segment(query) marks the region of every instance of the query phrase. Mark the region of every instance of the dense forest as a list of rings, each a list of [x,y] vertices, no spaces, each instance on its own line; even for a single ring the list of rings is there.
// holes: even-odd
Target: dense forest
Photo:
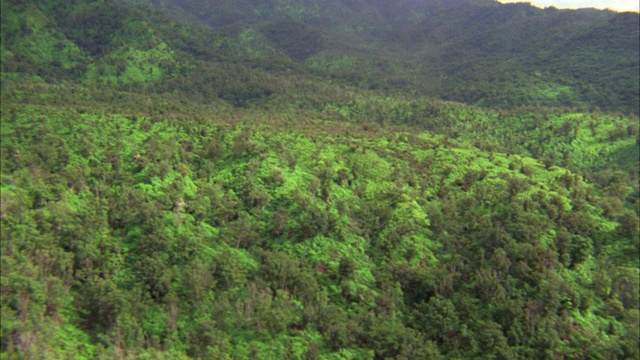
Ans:
[[[640,77],[639,14],[608,11],[540,9],[527,4],[501,4],[492,0],[328,0],[324,2],[277,0],[2,0],[0,129],[1,359],[637,359],[640,355],[640,244],[639,237]]]

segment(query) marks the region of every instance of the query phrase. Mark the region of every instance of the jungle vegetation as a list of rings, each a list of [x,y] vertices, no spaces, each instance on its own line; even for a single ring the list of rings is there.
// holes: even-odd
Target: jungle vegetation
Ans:
[[[526,4],[503,5],[491,0],[421,1],[290,1],[2,0],[0,131],[1,359],[633,359],[639,356],[640,319],[639,168],[639,14],[608,11],[539,9]]]

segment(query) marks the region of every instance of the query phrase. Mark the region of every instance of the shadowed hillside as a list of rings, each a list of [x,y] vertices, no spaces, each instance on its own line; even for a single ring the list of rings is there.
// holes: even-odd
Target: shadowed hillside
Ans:
[[[188,23],[199,23],[214,29],[231,30],[241,44],[247,39],[242,36],[256,32],[275,42],[258,40],[261,45],[308,67],[367,86],[401,88],[405,90],[490,107],[512,107],[522,105],[597,107],[603,109],[638,114],[639,50],[638,44],[639,32],[638,13],[617,14],[609,11],[541,9],[525,4],[500,4],[494,1],[381,1],[367,2],[355,1],[307,2],[274,1],[270,2],[179,1],[159,1],[152,3],[167,14]],[[271,53],[262,49],[262,56]],[[246,29],[238,35],[238,29]]]

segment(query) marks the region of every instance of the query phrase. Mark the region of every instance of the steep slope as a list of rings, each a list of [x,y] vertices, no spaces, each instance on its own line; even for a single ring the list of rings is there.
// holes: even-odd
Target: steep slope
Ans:
[[[630,113],[637,113],[638,107],[637,97],[638,65],[628,60],[638,58],[639,48],[637,44],[640,37],[637,13],[615,14],[583,10],[579,11],[540,10],[524,5],[514,5],[511,10],[492,11],[492,15],[477,11],[467,20],[471,23],[484,23],[478,19],[498,19],[503,22],[496,26],[487,25],[474,31],[477,35],[467,37],[461,36],[456,40],[426,54],[425,62],[442,62],[449,83],[442,85],[446,98],[484,103],[561,105],[566,104],[599,106],[607,110],[620,110]],[[442,33],[457,33],[451,27]],[[624,73],[627,79],[620,77]],[[466,85],[461,87],[457,82]]]
[[[48,16],[30,2],[20,3],[8,0],[1,0],[2,11],[1,18],[2,23],[1,54],[1,64],[3,73],[13,72],[55,77],[63,77],[68,73],[79,76],[84,72],[88,61],[87,56],[78,45],[67,39],[50,20]]]
[[[555,74],[569,74],[575,79],[586,79],[584,83],[576,84],[575,88],[585,102],[593,103],[603,109],[610,110],[619,110],[636,113],[640,105],[637,101],[640,97],[640,73],[637,60],[640,56],[640,48],[637,43],[640,38],[640,20],[636,13],[623,13],[617,15],[606,23],[577,35],[568,41],[565,47],[556,49],[547,61],[558,69]],[[601,62],[594,59],[604,59],[607,61]]]
[[[242,44],[250,37],[254,48],[260,49],[254,57],[284,55],[309,67],[366,86],[381,88],[402,88],[429,95],[491,107],[510,107],[535,104],[547,106],[597,106],[603,109],[638,114],[637,87],[633,85],[638,73],[638,14],[616,14],[610,11],[541,9],[525,4],[500,4],[494,1],[413,1],[393,2],[381,0],[373,2],[333,1],[328,3],[276,1],[270,2],[202,2],[159,1],[152,4],[187,22],[191,21],[225,31]],[[586,76],[577,67],[590,67],[589,73],[598,77]],[[607,44],[620,41],[625,42],[617,48]],[[598,33],[599,39],[587,33]],[[621,90],[618,82],[625,79]]]
[[[3,19],[2,64],[4,73],[17,73],[37,75],[49,80],[61,80],[82,81],[88,84],[105,83],[115,85],[138,84],[157,82],[183,75],[194,66],[194,58],[205,56],[212,58],[211,54],[224,42],[224,36],[169,24],[165,18],[153,12],[144,12],[110,1],[36,1],[18,2],[10,0],[2,0]],[[206,35],[209,40],[199,42]]]
[[[7,31],[3,32],[14,49],[3,48],[3,66],[8,71],[29,72],[29,68],[38,67],[40,73],[57,72],[58,78],[66,73],[89,82],[102,81],[118,84],[154,82],[196,71],[192,59],[238,62],[252,61],[254,65],[268,69],[284,66],[345,80],[357,86],[380,89],[396,89],[489,107],[509,108],[523,105],[568,106],[638,114],[639,48],[638,14],[616,14],[608,11],[539,9],[526,4],[503,5],[493,1],[425,2],[378,2],[334,1],[320,6],[314,2],[240,2],[122,1],[130,8],[112,1],[29,2],[27,7],[5,0]],[[20,7],[39,13],[46,35],[20,35],[19,20],[27,17],[14,12]],[[180,21],[172,26],[158,11]],[[55,59],[40,59],[43,53],[55,53]],[[55,46],[62,51],[42,51]]]

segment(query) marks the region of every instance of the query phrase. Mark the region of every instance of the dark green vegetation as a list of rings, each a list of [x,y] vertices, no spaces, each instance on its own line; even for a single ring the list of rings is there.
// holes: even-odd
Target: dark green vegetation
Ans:
[[[175,72],[173,60],[184,66],[188,61],[179,57],[180,50],[200,59],[243,62],[272,71],[274,67],[298,67],[366,88],[391,90],[400,88],[407,93],[431,96],[493,108],[507,108],[536,104],[548,107],[576,107],[588,111],[597,109],[638,115],[640,108],[639,22],[637,13],[619,13],[589,10],[570,11],[548,8],[543,10],[524,4],[503,5],[491,0],[370,1],[354,0],[299,1],[283,0],[120,0],[138,10],[117,6],[114,1],[15,1],[21,5],[4,5],[33,16],[23,21],[9,14],[3,15],[3,48],[12,54],[3,53],[3,67],[12,69],[35,63],[39,72],[59,78],[63,72],[84,79],[107,81],[142,81],[142,76],[153,68],[152,80]],[[151,13],[150,5],[178,22],[170,25],[161,15]],[[162,42],[178,52],[169,58]],[[24,51],[24,45],[40,45],[35,52]],[[44,12],[39,15],[34,3]]]
[[[436,359],[440,358],[633,359],[639,355],[638,104],[638,14],[585,11],[540,10],[524,5],[500,6],[492,1],[393,2],[328,1],[321,7],[310,1],[126,1],[127,6],[113,1],[2,1],[1,193],[2,297],[0,352],[3,359],[189,359]],[[433,94],[470,102],[483,107],[433,99]],[[147,6],[171,12],[172,21]],[[483,33],[482,43],[470,35]]]

